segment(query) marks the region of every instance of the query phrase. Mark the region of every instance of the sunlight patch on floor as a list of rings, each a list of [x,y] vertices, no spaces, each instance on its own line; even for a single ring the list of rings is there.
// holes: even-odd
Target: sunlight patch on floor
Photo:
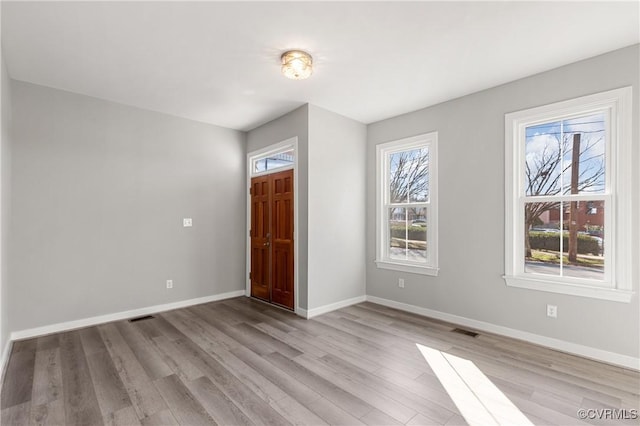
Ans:
[[[528,426],[533,424],[482,372],[474,363],[468,360],[418,344],[416,345],[467,422],[471,426],[508,425]]]

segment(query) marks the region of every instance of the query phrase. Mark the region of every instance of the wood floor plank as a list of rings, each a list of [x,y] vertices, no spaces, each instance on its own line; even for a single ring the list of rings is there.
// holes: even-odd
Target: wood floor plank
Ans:
[[[131,323],[127,322],[118,322],[115,325],[124,340],[130,348],[139,362],[142,366],[151,380],[153,380],[171,375],[173,372],[170,367],[166,364],[158,350],[152,343],[152,339],[147,339],[145,335],[135,326]]]
[[[260,371],[261,374],[289,395],[295,395],[296,399],[304,405],[308,407],[313,406],[317,400],[322,397],[316,391],[297,380],[286,374],[282,374],[282,371],[262,357],[245,347],[238,347],[231,352],[256,371]]]
[[[352,395],[358,395],[358,398],[398,421],[404,424],[418,413],[417,412],[400,402],[382,393],[378,389],[361,384],[354,380],[350,375],[338,372],[330,368],[325,364],[311,356],[301,355],[293,361],[298,364],[344,390]]]
[[[389,384],[393,390],[394,385],[400,388],[405,392],[409,392],[420,397],[417,401],[425,400],[429,402],[424,404],[419,411],[430,416],[436,415],[433,417],[439,418],[437,414],[442,407],[453,413],[458,411],[450,396],[436,377],[429,375],[420,376],[421,381],[404,376],[390,369],[383,368],[374,372],[373,374]],[[428,409],[433,409],[436,413],[429,412],[424,412]],[[428,381],[426,377],[433,379]]]
[[[164,336],[171,340],[181,339],[182,335],[176,328],[161,315],[157,315],[153,319],[146,321],[139,322],[140,325],[147,324],[153,326],[157,330]]]
[[[131,405],[126,407],[110,413],[102,418],[103,419],[105,426],[136,426],[141,424],[137,416],[135,409]]]
[[[179,424],[186,425],[216,425],[215,421],[176,375],[171,375],[154,381],[154,384],[166,402],[173,415]]]
[[[190,362],[180,351],[176,345],[176,340],[171,340],[165,336],[160,336],[152,339],[153,343],[162,357],[167,366],[184,382],[191,381],[203,376],[204,374],[201,370]]]
[[[362,424],[358,419],[346,411],[324,398],[310,387],[287,374],[282,374],[282,370],[272,364],[266,360],[245,347],[238,347],[232,351],[237,357],[267,378],[289,395],[294,396],[297,401],[311,411],[328,423],[333,425],[350,424]]]
[[[38,349],[36,353],[31,401],[33,405],[41,405],[62,398],[62,374],[59,347],[52,347],[49,349]]]
[[[276,412],[263,400],[231,373],[220,363],[192,341],[187,339],[179,340],[181,351],[212,380],[225,394],[231,400],[255,423],[270,424],[270,425],[289,424],[289,422]]]
[[[320,394],[341,408],[359,418],[366,414],[374,408],[359,398],[342,389],[329,381],[321,377],[313,372],[278,353],[273,353],[266,356],[268,360],[279,368],[284,372],[291,375],[301,382],[306,384]]]
[[[221,302],[218,303],[202,305],[198,308],[207,311],[209,316],[224,324],[232,326],[245,322],[250,322],[255,323],[257,321],[235,310]]]
[[[186,384],[189,389],[194,395],[213,419],[219,424],[224,425],[251,426],[255,424],[207,377],[202,377]]]
[[[303,341],[309,346],[315,348],[307,352],[320,356],[327,354],[332,354],[348,361],[355,365],[357,365],[366,370],[372,372],[382,368],[382,363],[373,362],[369,358],[362,356],[362,353],[356,353],[354,348],[342,345],[328,338],[312,336],[300,330],[297,330],[288,334],[294,338]],[[416,377],[422,373],[418,371],[415,373]],[[317,353],[322,351],[322,355]]]
[[[206,330],[198,330],[190,328],[182,328],[180,324],[176,326],[185,334],[185,338],[189,339],[224,367],[263,400],[268,403],[282,399],[288,396],[283,391],[250,366],[245,363],[228,350],[216,340],[215,336],[210,335]]]
[[[301,404],[292,396],[288,396],[283,399],[270,402],[270,405],[293,425],[327,425],[329,424],[313,412]]]
[[[368,342],[356,340],[351,336],[347,337],[340,333],[330,336],[320,336],[316,337],[316,341],[328,347],[337,347],[351,356],[370,362],[378,366],[378,368],[385,367],[409,377],[418,377],[427,372],[424,366],[419,368],[408,364],[401,360],[383,352],[378,348],[371,346]]]
[[[326,422],[331,425],[361,425],[366,424],[352,414],[341,408],[331,401],[323,397],[318,398],[312,406],[306,406],[309,410],[316,414]]]
[[[106,347],[113,360],[115,368],[126,390],[139,418],[142,419],[150,416],[159,411],[167,409],[166,404],[133,353],[120,334],[114,324],[106,324],[98,327]]]
[[[259,323],[252,326],[264,333],[287,344],[301,353],[308,353],[318,357],[328,354],[324,350],[310,343],[291,334],[291,332],[285,332],[278,328],[274,327],[268,323]]]
[[[435,393],[431,388],[421,395],[416,394],[405,387],[383,379],[346,362],[335,356],[328,355],[317,360],[329,368],[353,380],[363,387],[373,389],[380,394],[405,406],[412,409],[411,418],[418,412],[437,421],[444,422],[454,414],[459,412],[445,391],[438,395],[434,395]],[[374,405],[380,410],[404,423],[410,419],[401,419],[382,409],[383,405]],[[425,399],[422,395],[429,395]],[[410,381],[405,381],[404,384]]]
[[[397,421],[397,420],[377,409],[374,409],[360,419],[366,424],[372,426],[386,425],[391,426],[396,425],[400,425],[404,424]]]
[[[46,425],[57,426],[66,424],[64,401],[65,400],[60,399],[35,406],[33,404],[31,407],[29,425]]]
[[[477,351],[470,353],[466,351],[459,351],[455,348],[449,352],[474,360],[475,364],[489,375],[495,376],[519,385],[532,385],[537,388],[551,392],[560,392],[568,395],[577,394],[597,400],[610,405],[614,405],[619,401],[628,397],[632,400],[637,400],[638,396],[618,389],[613,386],[605,386],[605,388],[595,384],[591,388],[589,383],[577,378],[573,378],[561,373],[552,374],[539,367],[532,368],[528,363],[519,363],[517,359],[507,360],[501,357],[498,362],[489,355],[481,354]],[[581,384],[575,384],[576,381]]]
[[[216,327],[223,333],[257,353],[261,355],[266,355],[274,352],[275,348],[263,340],[257,339],[249,332],[242,328],[237,328],[234,326],[230,326],[219,324]]]
[[[303,352],[272,336],[246,323],[242,323],[235,326],[235,328],[242,331],[246,336],[254,341],[259,341],[270,347],[274,350],[289,358],[294,358],[302,354]]]
[[[167,409],[155,413],[148,417],[141,419],[140,423],[144,426],[179,426],[179,424],[169,409]]]
[[[10,406],[1,410],[0,417],[0,424],[6,426],[6,425],[15,426],[27,425],[30,421],[31,403],[28,401],[23,403]]]
[[[62,371],[65,414],[66,422],[70,424],[86,424],[99,425],[103,423],[93,384],[81,342],[80,334],[77,330],[60,334],[60,354]]]
[[[59,348],[59,334],[53,334],[49,335],[42,336],[37,338],[37,350],[39,351],[51,349]]]
[[[444,424],[444,426],[467,426],[468,424],[462,416],[458,415],[454,415],[453,417]]]
[[[86,356],[96,353],[106,351],[106,348],[97,328],[98,327],[87,327],[89,328],[80,329],[79,331],[81,339],[84,352]]]
[[[30,339],[32,340],[15,342],[7,366],[5,375],[3,391],[1,396],[0,405],[0,409],[4,409],[31,401],[32,395],[37,343],[36,339]],[[8,393],[6,389],[12,389]]]
[[[252,319],[254,325],[257,324],[264,323],[285,333],[296,330],[295,328],[282,321],[264,314],[262,311],[256,309],[256,304],[247,304],[240,301],[240,299],[231,299],[233,300],[223,302],[224,304],[239,312],[243,315]],[[246,320],[242,322],[247,322]]]
[[[131,401],[124,385],[121,380],[110,355],[105,349],[87,356],[87,361],[97,399],[101,410],[102,416],[106,417],[115,412],[128,407],[132,405]]]
[[[220,344],[215,335],[210,334],[208,329],[196,327],[190,327],[178,322],[176,325],[180,331],[184,333],[186,338],[188,338],[205,351],[213,358],[225,367],[230,373],[234,375],[257,395],[266,402],[269,403],[288,397],[285,393],[261,374],[228,351],[226,346]]]
[[[397,334],[387,330],[377,329],[369,325],[341,317],[338,313],[330,313],[326,317],[322,317],[319,320],[347,333],[369,342],[380,352],[392,357],[400,360],[404,363],[418,369],[427,369],[424,360],[416,346],[416,342],[399,336]]]
[[[240,346],[240,343],[221,331],[216,326],[218,323],[201,310],[195,309],[183,309],[185,310],[175,311],[165,314],[165,317],[169,318],[180,331],[184,334],[189,330],[197,335],[203,336],[228,350]]]

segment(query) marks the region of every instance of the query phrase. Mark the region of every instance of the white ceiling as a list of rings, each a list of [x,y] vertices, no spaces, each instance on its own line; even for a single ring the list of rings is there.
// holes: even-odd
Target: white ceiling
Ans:
[[[2,47],[8,71],[12,78],[235,129],[250,130],[307,102],[366,123],[401,114],[639,42],[639,2],[285,2],[43,2],[2,2]],[[279,55],[292,47],[310,51],[315,61],[315,74],[308,80],[294,81],[284,78],[279,72]]]

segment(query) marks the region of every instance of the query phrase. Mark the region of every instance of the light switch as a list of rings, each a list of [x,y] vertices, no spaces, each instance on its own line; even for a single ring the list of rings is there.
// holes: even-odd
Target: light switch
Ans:
[[[192,218],[183,218],[183,226],[186,227],[192,227]]]

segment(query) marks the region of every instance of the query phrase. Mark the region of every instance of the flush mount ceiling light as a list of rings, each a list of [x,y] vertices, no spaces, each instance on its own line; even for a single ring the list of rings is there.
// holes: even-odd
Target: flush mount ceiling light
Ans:
[[[282,54],[281,59],[282,67],[281,69],[283,74],[290,79],[298,80],[307,78],[313,73],[312,64],[312,56],[306,52],[299,50],[291,50]]]

